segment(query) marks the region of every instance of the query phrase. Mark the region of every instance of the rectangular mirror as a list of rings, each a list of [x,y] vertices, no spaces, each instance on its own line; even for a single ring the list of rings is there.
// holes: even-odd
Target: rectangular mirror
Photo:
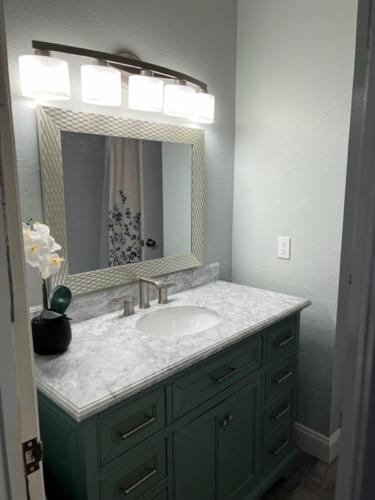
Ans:
[[[106,136],[62,131],[61,136],[67,239],[70,273],[75,274],[148,260],[187,253],[191,252],[191,179],[192,145]]]
[[[45,222],[50,225],[52,233],[63,246],[62,255],[67,255],[61,274],[53,278],[55,283],[67,283],[75,293],[82,293],[133,281],[142,275],[154,276],[201,265],[203,237],[203,130],[168,125],[127,120],[115,117],[74,112],[57,108],[39,107],[38,113]]]

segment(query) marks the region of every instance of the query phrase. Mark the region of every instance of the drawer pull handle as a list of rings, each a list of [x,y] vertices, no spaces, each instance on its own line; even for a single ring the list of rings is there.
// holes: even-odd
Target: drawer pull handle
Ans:
[[[286,440],[275,450],[270,452],[275,456],[278,456],[289,444],[289,442],[290,441]]]
[[[281,418],[286,414],[290,412],[291,408],[292,407],[288,406],[284,408],[278,414],[271,417],[274,420],[279,420]]]
[[[287,380],[288,378],[292,376],[293,372],[291,371],[288,372],[279,379],[273,379],[273,382],[276,384],[280,384]]]
[[[239,372],[239,368],[232,368],[234,369],[230,369],[230,371],[226,374],[220,377],[211,377],[213,381],[220,384],[221,383],[233,376]]]
[[[283,347],[288,344],[294,341],[294,336],[291,336],[287,338],[280,342],[275,342],[274,345],[279,348]]]
[[[145,482],[156,474],[157,474],[157,470],[156,469],[152,469],[142,478],[129,487],[125,489],[126,488],[120,488],[120,491],[122,496],[126,496],[130,494],[131,493]]]
[[[150,425],[154,423],[156,421],[156,417],[150,417],[143,423],[137,426],[125,433],[119,433],[120,439],[124,440],[130,437],[140,431],[146,428]]]

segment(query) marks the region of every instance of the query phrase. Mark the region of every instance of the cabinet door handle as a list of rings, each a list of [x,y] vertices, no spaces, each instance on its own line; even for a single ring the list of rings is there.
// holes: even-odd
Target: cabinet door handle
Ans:
[[[294,336],[291,336],[287,338],[280,342],[274,342],[274,345],[279,348],[283,347],[288,344],[294,341]]]
[[[227,427],[229,423],[231,423],[233,420],[233,415],[229,414],[231,415],[226,416],[221,423],[222,428],[223,427]]]
[[[136,433],[146,428],[150,425],[156,421],[156,417],[149,417],[145,422],[137,426],[125,433],[119,433],[120,439],[124,440],[130,437]]]
[[[284,408],[279,412],[279,413],[271,417],[274,420],[278,420],[283,417],[283,416],[289,412],[290,412],[291,408],[292,407],[288,406]]]
[[[232,368],[228,373],[220,377],[218,377],[212,376],[211,379],[217,383],[221,383],[233,376],[239,372],[239,368]]]
[[[289,442],[290,441],[286,440],[275,450],[270,452],[275,456],[278,456],[289,444]]]
[[[290,371],[284,374],[281,378],[277,379],[277,378],[272,381],[276,384],[280,384],[282,383],[290,377],[291,377],[293,373],[294,372]]]
[[[126,496],[130,494],[131,493],[145,482],[156,474],[157,474],[157,470],[156,469],[152,469],[142,478],[129,487],[125,489],[126,488],[120,488],[121,497],[122,496]]]

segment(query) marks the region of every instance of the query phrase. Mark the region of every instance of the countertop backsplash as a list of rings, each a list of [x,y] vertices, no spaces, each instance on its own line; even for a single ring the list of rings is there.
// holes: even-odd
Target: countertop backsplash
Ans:
[[[69,317],[75,322],[79,322],[119,310],[123,307],[124,296],[131,295],[135,298],[135,304],[139,304],[139,287],[138,282],[129,284],[126,284],[122,286],[111,288],[88,294],[84,294],[73,297],[68,313]],[[211,282],[219,279],[219,263],[212,263],[191,269],[163,275],[164,280],[177,284],[170,291],[170,293],[176,293],[207,284]],[[155,287],[150,286],[150,299],[157,299],[157,291]],[[30,309],[31,315],[37,315],[40,311],[42,306],[35,306]]]

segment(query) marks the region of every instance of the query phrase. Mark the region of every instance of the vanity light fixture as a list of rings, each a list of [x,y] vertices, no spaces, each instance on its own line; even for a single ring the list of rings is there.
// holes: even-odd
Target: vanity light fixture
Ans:
[[[83,102],[92,104],[110,106],[121,106],[121,72],[114,68],[108,67],[100,61],[98,63],[89,65],[81,65],[81,94]]]
[[[185,81],[176,80],[175,82],[165,85],[164,94],[164,114],[166,115],[186,118],[190,118],[192,110],[191,106],[192,102],[192,98],[195,93],[194,89],[190,86],[187,85]]]
[[[48,50],[31,55],[24,55],[19,57],[19,66],[21,89],[23,96],[39,100],[66,100],[70,98],[70,84],[68,63],[61,59],[50,56]]]
[[[164,81],[160,78],[154,77],[152,72],[147,70],[141,70],[140,74],[133,74],[129,76],[128,83],[128,105],[130,109],[152,112],[163,112],[164,87]]]
[[[121,102],[121,88],[122,72],[130,75],[128,79],[128,104],[130,109],[152,112],[162,112],[169,116],[181,117],[201,123],[213,123],[214,117],[215,98],[207,92],[207,86],[204,82],[183,73],[134,58],[128,54],[116,55],[87,49],[40,41],[32,41],[32,48],[36,51],[35,55],[20,56],[19,60],[22,92],[24,96],[39,99],[49,100],[70,98],[69,70],[66,61],[50,56],[50,52],[55,52],[91,58],[97,61],[96,65],[81,65],[81,86],[82,100],[87,103],[112,106],[119,106]]]
[[[200,123],[211,124],[214,122],[215,106],[215,97],[208,93],[201,90],[197,90],[192,97],[192,111],[191,120]]]

